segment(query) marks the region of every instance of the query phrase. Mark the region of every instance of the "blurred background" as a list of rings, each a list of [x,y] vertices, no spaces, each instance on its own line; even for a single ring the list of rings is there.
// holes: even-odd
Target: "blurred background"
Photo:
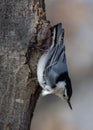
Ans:
[[[65,30],[65,38],[64,43],[65,41],[66,50],[67,62],[70,75],[72,80],[73,90],[73,95],[71,101],[73,108],[72,112],[71,110],[70,110],[67,104],[62,101],[57,97],[53,95],[51,95],[44,97],[40,97],[39,101],[36,108],[34,117],[33,119],[32,130],[93,130],[93,0],[46,0],[46,6],[47,18],[51,21],[52,25],[62,22],[63,26]]]

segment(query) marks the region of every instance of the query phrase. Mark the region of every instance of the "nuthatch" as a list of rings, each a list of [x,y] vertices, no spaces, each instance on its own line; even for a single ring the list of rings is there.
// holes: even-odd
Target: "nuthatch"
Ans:
[[[72,88],[71,81],[69,76],[68,71],[66,60],[65,50],[65,46],[63,42],[64,34],[64,32],[61,22],[53,27],[53,32],[52,43],[50,47],[47,52],[44,53],[41,57],[38,63],[37,68],[37,75],[38,81],[40,85],[43,89],[42,91],[42,95],[53,94],[54,94],[60,97],[60,98],[65,100],[68,104],[71,109],[72,109],[71,102],[70,104],[70,99],[72,95]]]

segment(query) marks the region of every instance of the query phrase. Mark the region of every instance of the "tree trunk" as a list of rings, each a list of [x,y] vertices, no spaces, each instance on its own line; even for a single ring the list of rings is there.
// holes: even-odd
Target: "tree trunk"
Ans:
[[[41,89],[37,82],[36,75],[36,68],[37,62],[42,53],[37,49],[32,49],[31,54],[31,62],[33,73],[30,72],[28,65],[24,65],[25,61],[25,55],[30,38],[31,40],[32,28],[35,20],[34,16],[35,14],[31,11],[31,7],[32,1],[30,0],[12,0],[14,1],[8,0],[4,0],[0,2],[0,130],[30,130],[30,123],[33,115],[34,109],[40,93]],[[43,0],[39,0],[41,7],[45,7],[44,1]],[[38,0],[34,0],[35,4]]]

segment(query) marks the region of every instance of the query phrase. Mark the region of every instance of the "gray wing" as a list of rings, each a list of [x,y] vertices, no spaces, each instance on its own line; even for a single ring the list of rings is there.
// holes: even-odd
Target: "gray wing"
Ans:
[[[53,43],[54,44],[50,50],[49,50],[47,55],[48,59],[48,61],[45,67],[45,71],[44,76],[46,83],[47,84],[51,86],[53,86],[56,82],[57,78],[63,73],[68,71],[67,68],[66,60],[65,51],[65,47],[63,43],[63,32],[64,34],[62,27],[61,25],[61,28],[57,28],[58,29],[60,29],[55,32],[59,34],[57,35],[56,33],[57,40],[55,44]],[[61,32],[60,30],[61,29]]]

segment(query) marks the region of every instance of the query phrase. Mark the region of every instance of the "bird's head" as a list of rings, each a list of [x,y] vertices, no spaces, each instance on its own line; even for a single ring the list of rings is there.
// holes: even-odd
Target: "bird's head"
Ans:
[[[71,110],[72,110],[72,107],[70,101],[72,94],[72,90],[71,81],[68,75],[66,73],[64,77],[63,78],[62,76],[63,80],[61,78],[61,81],[59,77],[59,80],[56,85],[56,93],[55,94],[60,97],[60,98],[65,100],[68,104]],[[64,78],[65,76],[65,80]]]

